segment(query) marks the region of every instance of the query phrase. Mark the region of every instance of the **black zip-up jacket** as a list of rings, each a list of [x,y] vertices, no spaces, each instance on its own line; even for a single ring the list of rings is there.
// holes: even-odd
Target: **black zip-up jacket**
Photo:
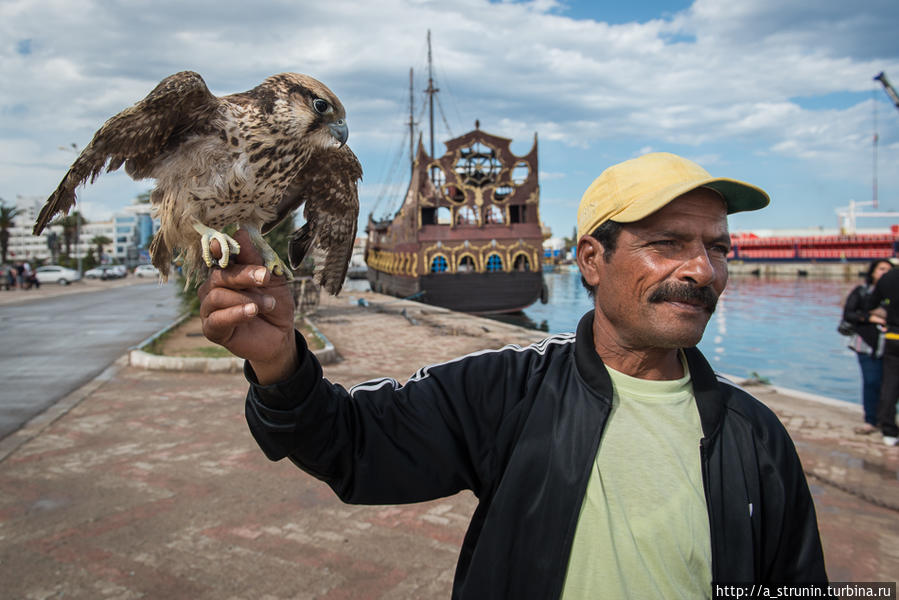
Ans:
[[[858,285],[848,295],[844,305],[843,319],[853,324],[856,332],[871,349],[871,354],[876,354],[879,342],[880,332],[876,325],[869,321],[869,311],[873,310],[876,306],[867,307],[874,295],[865,285]]]
[[[474,354],[420,370],[404,386],[389,378],[358,385],[348,391],[323,379],[321,367],[297,334],[302,366],[288,381],[266,387],[251,383],[245,413],[254,437],[271,460],[288,457],[302,469],[328,483],[345,503],[389,504],[425,501],[469,489],[480,499],[461,549],[453,590],[453,598],[558,598],[561,594],[572,542],[593,461],[611,407],[612,387],[610,378],[593,345],[592,311],[581,320],[576,334],[557,335],[525,348],[514,346]],[[827,581],[812,497],[792,442],[775,414],[749,394],[716,375],[696,348],[685,350],[704,436],[699,447],[710,526],[713,581],[723,583],[750,582],[790,583]]]

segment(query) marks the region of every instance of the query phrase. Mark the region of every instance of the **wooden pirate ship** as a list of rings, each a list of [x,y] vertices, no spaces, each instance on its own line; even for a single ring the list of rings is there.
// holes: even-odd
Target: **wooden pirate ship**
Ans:
[[[461,311],[476,313],[519,312],[540,298],[546,302],[546,291],[542,276],[542,230],[539,214],[539,189],[536,133],[532,149],[525,156],[517,156],[510,151],[511,140],[482,132],[476,120],[474,130],[446,142],[446,152],[438,158],[434,150],[434,102],[438,89],[433,85],[430,32],[428,38],[428,94],[430,109],[430,153],[426,152],[420,138],[415,153],[410,146],[415,134],[412,73],[410,69],[410,106],[409,127],[411,179],[401,206],[389,219],[377,220],[369,214],[365,255],[368,281],[374,291]]]
[[[511,140],[486,133],[477,124],[474,130],[446,142],[446,151],[440,158],[429,155],[419,141],[409,186],[402,205],[391,219],[376,221],[370,214],[367,229],[366,261],[371,288],[375,291],[461,311],[476,313],[515,312],[528,306],[546,294],[542,277],[542,232],[539,214],[539,191],[536,134],[532,149],[525,156],[517,156],[510,151]]]

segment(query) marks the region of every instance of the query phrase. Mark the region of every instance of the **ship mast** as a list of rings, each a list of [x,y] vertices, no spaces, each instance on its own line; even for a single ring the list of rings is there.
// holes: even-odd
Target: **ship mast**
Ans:
[[[413,69],[410,67],[409,80],[409,91],[410,103],[409,124],[409,145],[410,149],[409,153],[410,159],[410,168],[414,173],[415,153],[414,147],[415,141],[415,132],[414,109],[413,76]]]
[[[428,55],[428,87],[425,91],[429,98],[429,114],[430,136],[430,157],[434,157],[434,95],[440,90],[434,86],[432,71],[432,59],[431,36],[430,29],[427,33]],[[434,179],[432,171],[431,175],[432,183]]]

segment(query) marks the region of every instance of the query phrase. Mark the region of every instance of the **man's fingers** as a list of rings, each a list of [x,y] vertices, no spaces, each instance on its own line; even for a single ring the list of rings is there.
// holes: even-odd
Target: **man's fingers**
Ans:
[[[200,316],[204,319],[210,318],[216,312],[230,309],[235,306],[242,306],[247,307],[246,311],[254,311],[251,313],[245,312],[243,317],[250,318],[259,313],[267,313],[274,309],[276,303],[274,297],[257,291],[241,291],[220,287],[211,289],[204,297],[200,307]],[[244,318],[240,318],[237,322],[247,320]],[[249,308],[250,304],[256,308]],[[231,316],[240,316],[235,314]],[[220,319],[225,317],[217,317]]]
[[[236,327],[241,323],[249,319],[253,318],[256,314],[247,314],[252,312],[257,309],[255,304],[237,305],[215,311],[202,320],[203,329],[203,333],[209,340],[222,345],[226,344],[233,334]]]
[[[252,267],[232,265],[225,269],[211,269],[206,279],[197,290],[201,303],[213,289],[224,288],[242,290],[247,290],[259,287],[271,278],[265,274],[263,267]]]
[[[267,285],[271,278],[271,274],[265,267],[258,265],[232,265],[225,269],[212,269],[202,287],[206,288],[201,292],[201,297],[210,290],[219,287],[235,289],[251,289]]]
[[[217,260],[221,258],[222,254],[220,245],[217,239],[213,238],[209,243],[210,251],[211,255]]]

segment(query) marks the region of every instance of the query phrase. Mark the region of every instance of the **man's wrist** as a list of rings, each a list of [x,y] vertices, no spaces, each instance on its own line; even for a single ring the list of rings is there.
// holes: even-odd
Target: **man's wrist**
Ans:
[[[257,380],[260,385],[269,385],[281,382],[287,379],[296,372],[299,367],[299,357],[296,344],[292,338],[282,352],[277,353],[275,360],[269,361],[249,361]]]

